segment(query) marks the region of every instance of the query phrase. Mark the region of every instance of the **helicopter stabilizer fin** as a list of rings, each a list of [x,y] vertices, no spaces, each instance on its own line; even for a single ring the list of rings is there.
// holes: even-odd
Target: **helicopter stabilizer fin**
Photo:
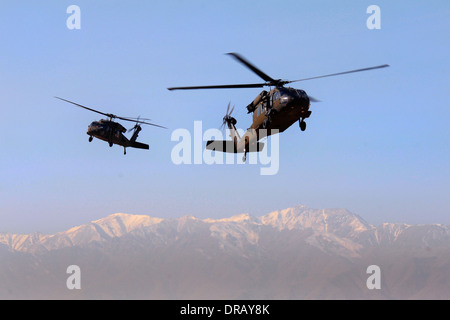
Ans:
[[[149,145],[147,144],[142,143],[138,142],[137,143],[136,141],[131,143],[130,147],[142,149],[149,149]]]
[[[206,149],[211,150],[223,152],[233,153],[237,153],[234,142],[230,140],[208,140],[206,144]]]
[[[206,149],[211,150],[229,153],[244,153],[244,150],[237,150],[233,141],[231,140],[209,140],[206,144]],[[247,152],[258,152],[263,150],[264,148],[264,143],[258,142],[256,148],[250,148],[250,150],[245,151]]]

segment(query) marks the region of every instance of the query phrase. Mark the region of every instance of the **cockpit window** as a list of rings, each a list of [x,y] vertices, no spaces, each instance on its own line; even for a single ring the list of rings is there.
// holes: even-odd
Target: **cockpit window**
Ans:
[[[273,101],[275,102],[279,97],[280,96],[280,92],[278,91],[276,91],[273,96]]]
[[[306,95],[305,91],[300,89],[297,89],[295,90],[296,92],[299,97],[304,97]]]

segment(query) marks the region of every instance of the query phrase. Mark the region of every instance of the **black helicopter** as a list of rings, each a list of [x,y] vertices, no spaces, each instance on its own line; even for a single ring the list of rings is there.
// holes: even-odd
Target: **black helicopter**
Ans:
[[[285,85],[296,82],[353,73],[388,67],[387,64],[371,67],[312,77],[295,80],[285,80],[272,78],[237,53],[226,53],[248,68],[265,81],[261,83],[218,85],[171,87],[167,90],[217,89],[238,88],[256,88],[269,87],[273,88],[268,91],[264,90],[246,107],[249,114],[253,113],[253,120],[251,125],[242,137],[239,136],[235,127],[237,120],[231,116],[234,106],[231,110],[229,105],[226,114],[223,118],[223,124],[228,126],[232,140],[218,140],[208,141],[206,145],[206,149],[232,153],[244,153],[243,161],[245,161],[247,152],[256,152],[261,151],[265,144],[257,142],[262,138],[272,134],[284,131],[294,123],[298,121],[301,132],[306,129],[306,124],[305,119],[310,117],[311,113],[310,106],[310,102],[318,102],[320,101],[308,95],[304,90],[287,87]]]
[[[126,148],[129,147],[149,150],[149,145],[136,141],[139,133],[142,129],[140,124],[144,124],[167,129],[168,128],[145,121],[150,119],[143,118],[137,117],[139,118],[120,117],[113,114],[105,113],[99,111],[82,105],[59,97],[54,97],[61,100],[91,111],[107,116],[109,119],[100,119],[102,120],[92,122],[88,127],[87,133],[89,136],[89,143],[93,140],[94,137],[107,142],[111,148],[115,144],[125,147],[124,148],[124,154],[126,154]],[[113,119],[119,119],[132,122],[135,122],[135,126],[129,129],[128,131],[134,131],[130,139],[129,139],[123,134],[127,132],[127,129],[117,122],[113,121]]]

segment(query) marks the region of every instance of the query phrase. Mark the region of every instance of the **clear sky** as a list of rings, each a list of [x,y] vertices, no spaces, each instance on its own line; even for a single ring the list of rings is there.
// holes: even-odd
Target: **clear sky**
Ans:
[[[0,169],[0,231],[19,232],[56,232],[119,212],[174,218],[190,214],[200,218],[219,218],[247,212],[256,216],[301,204],[315,208],[345,208],[374,224],[390,222],[450,224],[449,54],[450,4],[445,0],[431,1],[227,1],[46,1],[0,0],[0,7]],[[219,127],[229,102],[237,106],[233,114],[243,129],[252,122],[244,107],[258,95],[261,89],[167,91],[170,86],[261,82],[259,77],[228,56],[226,52],[239,52],[271,77],[291,80],[388,63],[390,68],[292,84],[322,101],[311,105],[312,114],[306,132],[300,132],[297,123],[280,135],[280,161],[278,174],[260,176],[260,165],[174,165],[170,153],[177,143],[170,140],[173,130],[184,128],[193,134],[194,121],[202,121],[203,130]],[[107,112],[129,117],[143,116],[170,129],[144,127],[138,140],[150,144],[150,150],[129,149],[125,157],[121,148],[96,139],[90,144],[86,132],[88,124],[102,116],[57,100],[55,95]],[[377,4],[381,10],[381,30],[371,30],[366,27],[367,6]],[[81,8],[81,30],[68,30],[66,9],[73,3]]]

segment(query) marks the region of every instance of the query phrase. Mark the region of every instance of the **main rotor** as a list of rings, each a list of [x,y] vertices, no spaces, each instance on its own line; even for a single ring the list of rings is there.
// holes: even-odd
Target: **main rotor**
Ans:
[[[74,102],[58,97],[54,97],[56,98],[63,101],[67,102],[79,107],[98,113],[103,115],[109,118],[109,121],[112,121],[114,119],[119,119],[136,123],[136,125],[143,124],[154,126],[167,129],[166,127],[158,125],[153,123],[147,122],[147,121],[152,119],[136,117],[138,118],[127,117],[123,117],[119,116],[109,113],[105,113],[92,108],[90,108]]]
[[[289,80],[275,79],[271,77],[252,64],[247,60],[243,57],[237,53],[226,53],[244,65],[256,74],[266,82],[259,83],[241,84],[219,85],[197,86],[170,87],[168,90],[181,90],[204,89],[212,89],[235,88],[259,88],[268,86],[280,88],[290,83],[321,78],[334,76],[365,71],[387,67],[390,66],[386,64],[377,66],[359,69],[336,73],[312,77],[294,80]]]

